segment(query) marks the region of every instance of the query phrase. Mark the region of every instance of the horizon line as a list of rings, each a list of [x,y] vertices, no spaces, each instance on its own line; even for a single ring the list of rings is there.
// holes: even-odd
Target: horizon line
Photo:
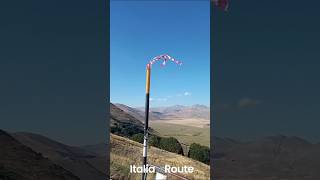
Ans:
[[[159,108],[160,107],[169,107],[178,106],[182,106],[189,107],[198,105],[199,106],[205,106],[209,108],[210,108],[210,105],[195,103],[196,104],[189,105],[185,105],[179,104],[171,105],[157,106],[153,106],[153,108],[155,107]],[[110,103],[115,104],[120,104],[125,105],[131,107],[137,108],[144,107],[144,105],[130,105],[123,103],[115,102],[111,102],[110,100]]]

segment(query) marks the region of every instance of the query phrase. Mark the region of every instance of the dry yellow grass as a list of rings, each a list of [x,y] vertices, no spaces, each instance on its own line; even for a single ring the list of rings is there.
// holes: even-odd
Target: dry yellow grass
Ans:
[[[142,148],[142,144],[130,140],[122,137],[111,134],[110,144],[111,146],[111,152],[110,156],[111,160],[111,176],[114,179],[133,179],[133,180],[141,178],[141,174],[128,173],[131,165],[141,166]],[[187,174],[181,174],[189,179],[193,179],[200,180],[210,179],[210,170],[208,165],[174,153],[169,152],[150,146],[148,149],[148,163],[154,165],[162,167],[165,165],[175,166],[177,167],[190,166],[194,167],[194,172]],[[152,179],[154,175],[150,174],[148,179]],[[175,178],[170,177],[171,180]]]
[[[174,124],[167,123],[160,121],[152,121],[154,122],[150,122],[150,127],[151,127],[156,131],[157,131],[159,136],[168,137],[174,137],[178,139],[181,143],[185,144],[190,145],[193,143],[197,143],[206,146],[210,147],[210,127],[201,128],[197,127],[189,126],[188,125]]]
[[[174,124],[188,126],[200,128],[205,128],[210,127],[210,119],[193,118],[189,118],[179,119],[175,118],[177,119],[163,119],[156,121],[150,121],[152,122],[159,123],[163,123]]]

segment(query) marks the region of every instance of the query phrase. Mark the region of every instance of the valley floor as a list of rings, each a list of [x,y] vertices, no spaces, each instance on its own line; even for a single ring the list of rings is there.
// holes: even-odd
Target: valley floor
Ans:
[[[159,120],[157,121],[151,121],[150,123],[150,127],[157,131],[161,136],[166,137],[174,137],[178,139],[181,143],[189,146],[189,145],[193,143],[197,143],[205,146],[210,147],[210,128],[209,126],[203,127],[199,127],[191,126],[187,124],[183,125],[184,124],[171,123],[171,121],[165,121]],[[175,120],[178,121],[183,121],[181,120]]]

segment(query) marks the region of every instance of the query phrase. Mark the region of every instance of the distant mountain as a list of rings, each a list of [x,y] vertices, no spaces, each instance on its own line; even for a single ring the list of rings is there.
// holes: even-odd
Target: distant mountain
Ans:
[[[48,180],[81,180],[69,171],[58,165],[54,163],[50,160],[43,157],[41,153],[36,152],[30,148],[22,144],[9,134],[4,131],[0,130],[0,179],[7,180],[41,180],[39,179]]]
[[[163,107],[150,108],[149,117],[150,120],[172,119],[203,119],[210,120],[210,107],[203,105],[195,104],[197,105],[187,106],[177,105],[173,106]],[[129,114],[142,122],[144,122],[144,107],[137,107],[135,108],[131,107],[121,104],[115,104],[116,106],[125,112]]]
[[[256,141],[243,143],[228,139],[225,140],[221,138],[216,139],[216,142],[214,148],[215,178],[220,179],[249,180],[253,180],[257,179],[262,180],[272,179],[311,180],[320,179],[320,172],[318,169],[320,166],[320,148],[319,144],[312,144],[298,137],[276,136],[271,136]]]
[[[144,123],[145,119],[145,109],[143,108],[135,108],[122,104],[117,103],[116,106],[128,114],[134,117],[140,121]],[[149,119],[152,120],[157,120],[161,119],[164,115],[160,112],[154,111],[151,110],[149,113]]]
[[[71,172],[80,178],[84,180],[88,179],[93,180],[105,180],[106,178],[105,170],[106,166],[106,161],[104,157],[88,151],[82,148],[65,145],[40,135],[31,133],[20,132],[18,133],[13,133],[12,136],[20,142],[26,146],[30,147],[35,151],[42,154],[44,157],[48,158],[57,164]]]
[[[199,119],[205,119],[210,120],[210,108],[206,106],[202,105],[198,105],[186,106],[177,105],[175,106],[159,108],[152,108],[152,111],[156,111],[161,113],[165,116],[161,117],[164,119],[175,119],[173,118],[180,119],[194,119],[192,118]]]

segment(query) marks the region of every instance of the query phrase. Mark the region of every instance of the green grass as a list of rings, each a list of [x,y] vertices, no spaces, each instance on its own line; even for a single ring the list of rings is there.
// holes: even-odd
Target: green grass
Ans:
[[[209,127],[203,128],[188,126],[183,125],[173,124],[158,122],[150,122],[150,126],[159,133],[160,136],[167,137],[174,137],[178,139],[181,142],[185,144],[189,145],[193,143],[197,143],[206,146],[210,147],[210,129]]]

